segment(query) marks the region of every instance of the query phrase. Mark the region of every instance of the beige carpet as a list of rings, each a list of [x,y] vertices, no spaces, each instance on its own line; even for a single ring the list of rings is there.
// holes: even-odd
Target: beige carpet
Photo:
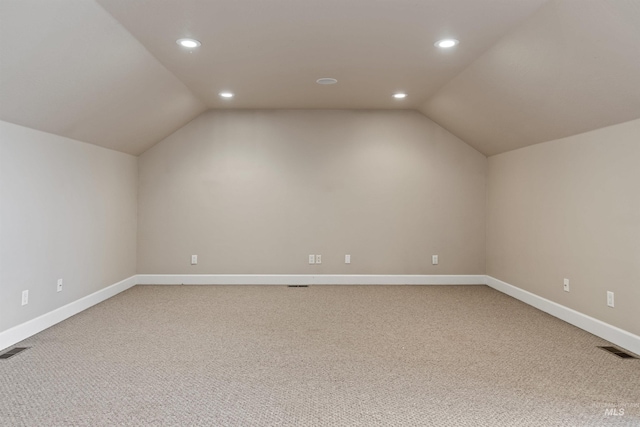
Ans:
[[[314,286],[307,288],[289,288],[282,286],[138,286],[18,344],[32,348],[0,363],[0,424],[4,426],[101,426],[105,425],[258,426],[640,426],[640,360],[622,360],[596,347],[611,344],[484,286]]]

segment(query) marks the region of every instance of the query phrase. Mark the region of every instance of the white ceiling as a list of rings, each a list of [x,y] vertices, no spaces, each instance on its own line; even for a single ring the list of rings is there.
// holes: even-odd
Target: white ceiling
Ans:
[[[640,118],[640,0],[564,0],[549,2],[521,25],[497,43],[443,87],[422,106],[421,111],[432,119],[487,155],[495,154],[533,144],[560,138],[635,119]]]
[[[640,117],[640,1],[633,0],[349,0],[0,0],[0,119],[133,154],[141,153],[209,108],[314,108],[417,109],[479,150],[488,155]],[[174,42],[183,36],[199,39],[203,46],[191,53]],[[432,46],[442,37],[457,37],[461,44],[448,52]],[[330,87],[314,84],[319,77],[336,77],[339,83]],[[217,94],[228,89],[237,95],[231,100],[222,100]],[[395,91],[406,91],[409,97],[400,101],[390,97]]]
[[[6,121],[133,154],[140,153],[202,112],[207,108],[184,84],[162,65],[114,19],[92,0],[0,0],[0,120]]]

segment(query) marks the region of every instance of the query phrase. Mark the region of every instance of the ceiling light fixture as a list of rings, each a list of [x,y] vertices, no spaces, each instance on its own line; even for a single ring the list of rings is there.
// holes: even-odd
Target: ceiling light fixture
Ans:
[[[405,93],[396,93],[392,96],[397,99],[401,99],[406,98],[407,94]]]
[[[176,43],[181,46],[187,48],[195,48],[201,46],[201,42],[197,40],[188,38],[183,38],[176,40]]]
[[[337,80],[333,78],[321,78],[317,80],[316,81],[317,84],[325,85],[329,85],[337,83]]]
[[[434,45],[441,48],[450,48],[455,46],[459,44],[459,41],[455,39],[444,39],[437,41]]]
[[[220,92],[219,95],[224,98],[231,98],[235,95],[233,93],[229,92]]]

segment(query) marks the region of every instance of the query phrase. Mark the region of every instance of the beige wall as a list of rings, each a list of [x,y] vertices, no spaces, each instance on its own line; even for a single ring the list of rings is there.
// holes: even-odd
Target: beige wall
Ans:
[[[372,274],[484,274],[485,257],[485,157],[417,112],[399,111],[266,110],[262,111],[212,111],[204,114],[139,157],[138,273]],[[323,265],[308,265],[308,254],[322,254]],[[199,265],[190,266],[190,254],[199,255]],[[431,254],[440,255],[440,265],[431,266]],[[352,264],[344,265],[344,254],[352,255]]]
[[[488,171],[488,203],[487,274],[523,289],[633,333],[640,335],[640,204],[640,119],[622,124],[490,157]],[[607,308],[606,291],[615,291],[615,308]],[[563,278],[570,278],[571,293],[563,292]]]
[[[137,159],[129,155],[0,121],[0,332],[44,314],[135,274],[136,262]],[[29,290],[29,305],[21,306],[22,290]],[[57,294],[56,287],[58,278],[63,278],[63,291]]]

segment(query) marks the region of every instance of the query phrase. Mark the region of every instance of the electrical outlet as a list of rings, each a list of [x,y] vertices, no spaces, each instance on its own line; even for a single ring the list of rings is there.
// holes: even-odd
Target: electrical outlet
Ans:
[[[563,282],[563,288],[565,292],[570,292],[570,288],[569,279],[565,278]]]
[[[63,288],[63,279],[58,279],[57,282],[57,292],[61,292]]]
[[[432,255],[432,263],[433,265],[437,265],[439,261],[438,260],[438,255]]]
[[[23,306],[28,304],[28,295],[29,291],[28,290],[24,290],[23,292],[22,290],[22,304]]]
[[[608,291],[607,292],[607,305],[610,307],[614,307],[614,292]]]
[[[192,255],[191,258],[191,265],[197,265],[198,261],[198,256],[196,255]]]
[[[351,262],[351,258],[349,254],[346,254],[345,257],[345,264],[350,264]]]
[[[321,264],[322,262],[322,260],[321,255],[316,255],[315,259],[315,263],[317,264]]]
[[[315,255],[309,255],[309,264],[315,264]]]

